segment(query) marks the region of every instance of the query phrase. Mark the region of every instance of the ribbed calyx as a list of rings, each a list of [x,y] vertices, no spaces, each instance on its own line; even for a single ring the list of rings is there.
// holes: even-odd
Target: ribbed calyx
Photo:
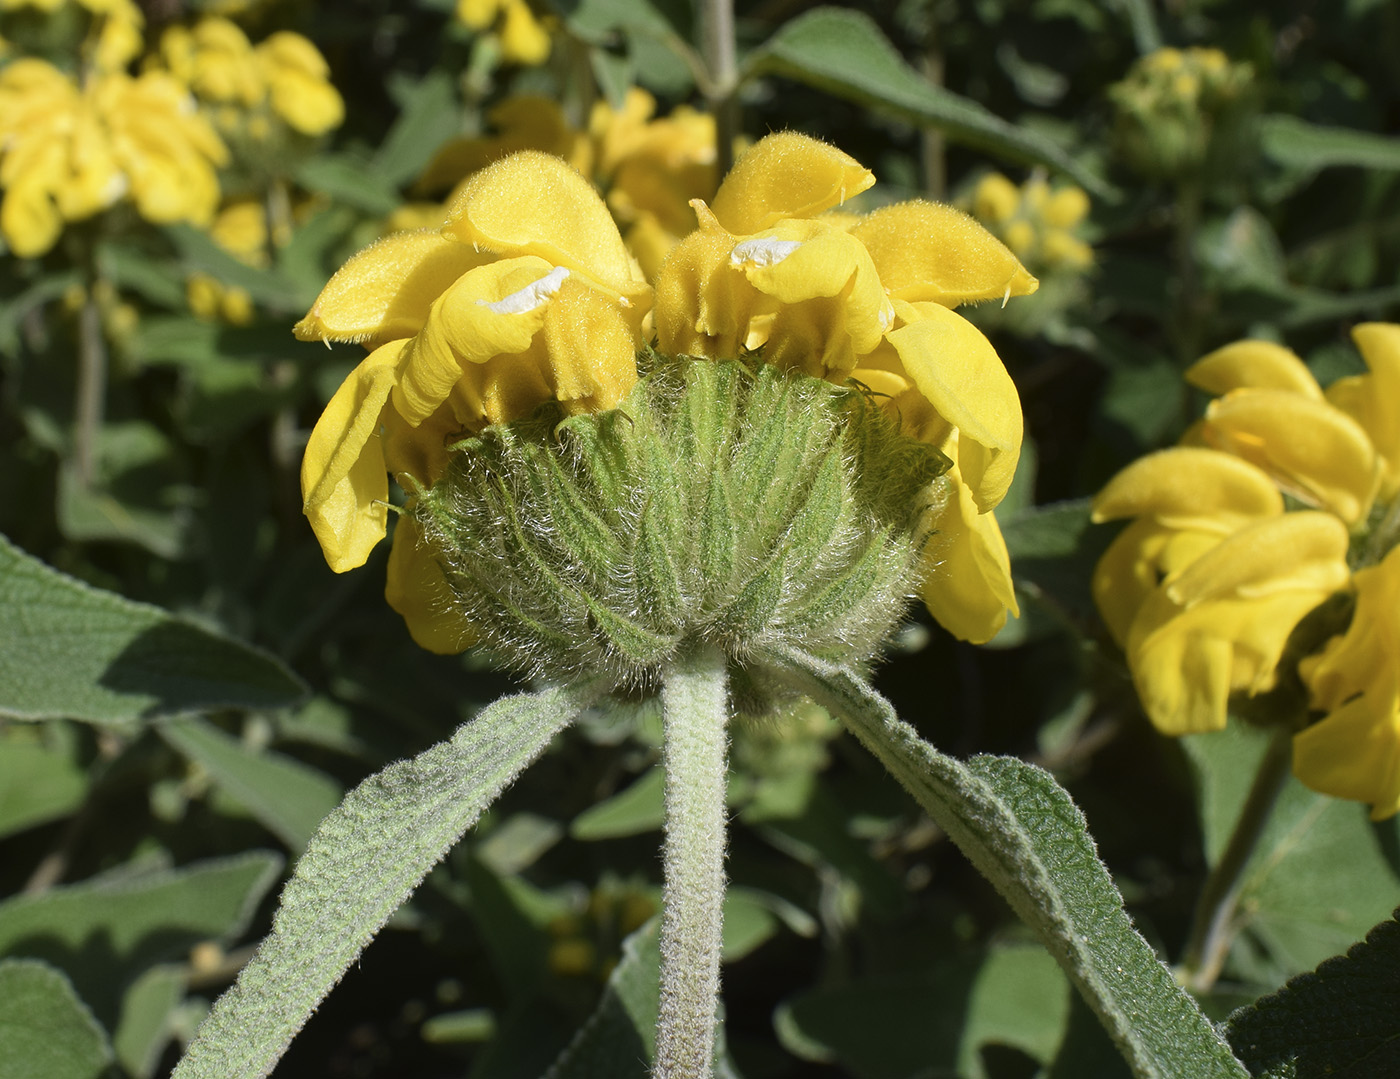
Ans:
[[[935,449],[902,434],[861,392],[764,365],[657,357],[620,409],[566,418],[550,405],[527,419],[492,428],[459,444],[445,477],[417,498],[413,511],[466,618],[497,656],[527,674],[555,679],[606,674],[620,687],[648,686],[680,650],[702,641],[716,645],[737,664],[780,645],[843,664],[869,660],[903,613],[918,571],[924,512],[942,492],[946,458]]]

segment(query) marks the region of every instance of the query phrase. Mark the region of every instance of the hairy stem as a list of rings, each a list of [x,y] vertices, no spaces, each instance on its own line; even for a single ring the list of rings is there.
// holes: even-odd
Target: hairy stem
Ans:
[[[1291,767],[1292,730],[1281,726],[1271,738],[1228,842],[1217,863],[1208,876],[1198,900],[1179,975],[1186,987],[1198,993],[1208,992],[1218,978],[1235,931],[1233,918],[1244,872],[1264,831]]]
[[[725,657],[716,649],[705,645],[688,653],[665,672],[662,694],[664,732],[665,826],[663,909],[660,940],[661,984],[654,1076],[658,1079],[708,1079],[712,1072],[718,999],[724,878],[727,724],[728,710]]]

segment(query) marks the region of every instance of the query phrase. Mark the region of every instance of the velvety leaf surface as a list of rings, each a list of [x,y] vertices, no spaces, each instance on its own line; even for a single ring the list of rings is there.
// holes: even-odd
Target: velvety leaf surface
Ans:
[[[0,714],[23,719],[66,717],[102,724],[126,725],[163,715],[221,707],[269,708],[291,703],[303,694],[301,680],[272,656],[150,606],[90,586],[49,567],[0,537],[0,606],[7,614],[0,622]]]

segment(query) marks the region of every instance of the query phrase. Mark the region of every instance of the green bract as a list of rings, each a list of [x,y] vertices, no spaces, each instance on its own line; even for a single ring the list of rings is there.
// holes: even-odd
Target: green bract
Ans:
[[[654,685],[659,669],[690,645],[712,643],[739,664],[774,648],[796,648],[830,662],[862,664],[873,656],[915,589],[924,511],[943,493],[936,482],[949,465],[940,451],[903,435],[861,392],[763,365],[651,357],[649,370],[620,409],[565,418],[554,405],[459,443],[445,476],[416,499],[413,512],[465,616],[488,646],[514,668],[552,679],[602,674],[619,686]]]

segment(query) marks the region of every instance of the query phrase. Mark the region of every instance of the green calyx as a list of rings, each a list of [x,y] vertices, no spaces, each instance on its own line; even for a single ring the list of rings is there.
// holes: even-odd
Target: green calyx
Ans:
[[[447,473],[412,506],[465,618],[500,659],[529,675],[557,679],[604,675],[619,687],[653,686],[660,670],[686,647],[714,645],[739,666],[771,649],[796,649],[829,662],[861,664],[872,657],[902,614],[917,577],[926,510],[943,492],[935,483],[949,464],[939,451],[906,436],[861,392],[766,365],[648,356],[648,369],[620,409],[565,418],[558,406],[545,406],[527,419],[495,427],[457,445]]]

